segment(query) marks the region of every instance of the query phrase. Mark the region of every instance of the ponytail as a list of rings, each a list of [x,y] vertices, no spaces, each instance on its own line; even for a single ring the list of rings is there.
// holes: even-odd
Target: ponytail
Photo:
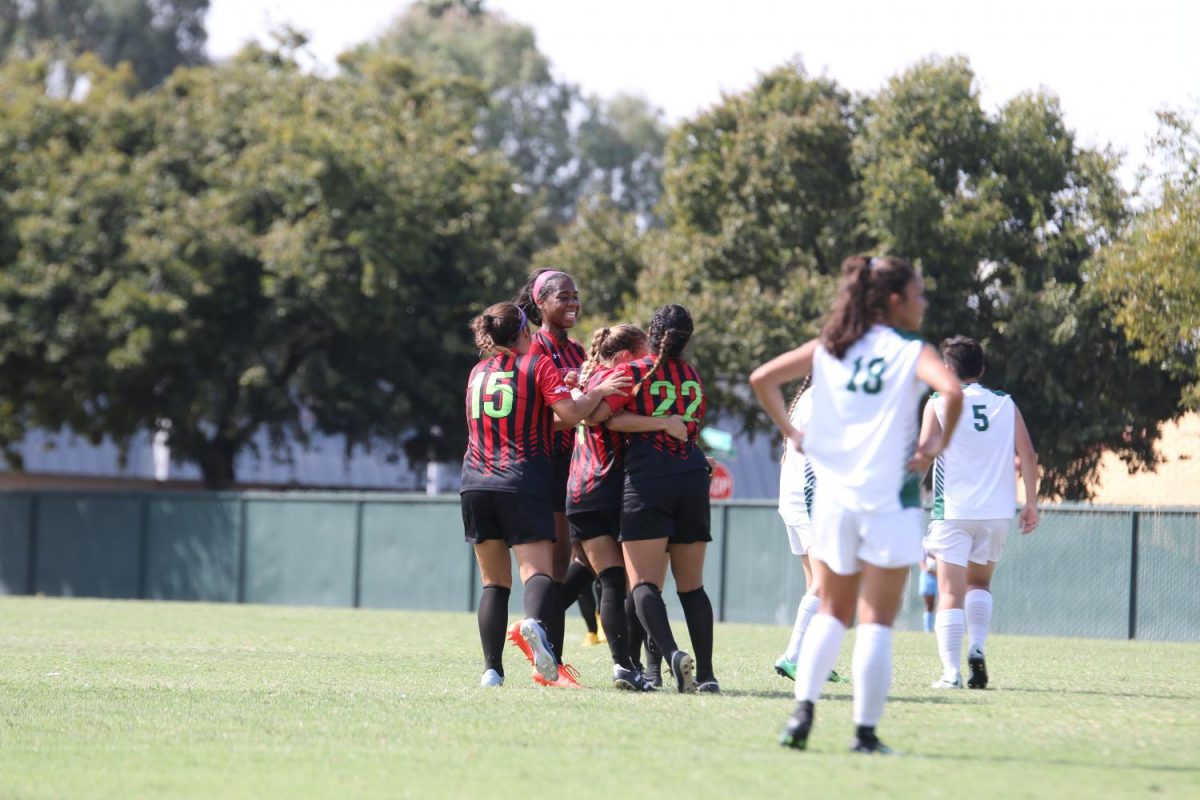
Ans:
[[[812,383],[812,375],[804,376],[804,378],[797,389],[787,409],[787,415],[790,420],[802,396],[810,387]],[[781,464],[786,461],[788,449],[787,445],[789,441],[787,437],[782,437],[783,452],[781,458]]]
[[[473,333],[475,344],[481,355],[491,356],[501,353],[513,355],[513,348],[520,334],[529,325],[524,311],[514,304],[505,302],[492,305],[478,316],[472,319],[469,326]]]
[[[888,298],[893,294],[903,294],[909,282],[916,277],[916,272],[909,261],[897,257],[852,256],[842,263],[842,274],[833,310],[823,326],[820,338],[822,345],[836,358],[841,359],[847,350],[865,334],[870,327],[886,317]]]

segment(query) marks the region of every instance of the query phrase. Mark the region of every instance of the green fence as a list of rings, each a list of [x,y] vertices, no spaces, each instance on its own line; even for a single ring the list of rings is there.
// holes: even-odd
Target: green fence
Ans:
[[[464,543],[457,497],[313,493],[88,493],[47,491],[0,493],[0,593],[266,603],[474,611],[480,586],[470,548]],[[1200,641],[1200,509],[1140,509],[1065,505],[1044,507],[1041,527],[1029,537],[1012,534],[992,587],[997,597],[993,628],[997,632],[1070,636]],[[800,561],[789,553],[784,529],[773,504],[734,502],[715,505],[705,582],[720,620],[789,625],[804,587]],[[897,628],[920,629],[923,604],[910,581]],[[674,617],[682,617],[670,580],[663,593]],[[522,606],[518,580],[509,604],[515,614]]]

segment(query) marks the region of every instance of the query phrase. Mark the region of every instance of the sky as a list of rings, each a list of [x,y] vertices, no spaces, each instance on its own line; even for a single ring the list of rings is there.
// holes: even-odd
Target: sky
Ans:
[[[798,57],[810,74],[825,74],[853,91],[875,92],[911,64],[929,55],[966,55],[976,73],[985,110],[994,111],[1018,93],[1043,89],[1058,96],[1068,125],[1084,147],[1112,146],[1127,155],[1120,177],[1131,188],[1136,167],[1147,160],[1147,146],[1157,126],[1155,111],[1167,107],[1200,112],[1200,3],[1183,0],[1014,0],[1003,2],[948,0],[859,0],[853,3],[801,0],[488,0],[486,6],[534,29],[539,49],[549,57],[558,79],[578,84],[585,92],[607,98],[619,92],[639,93],[664,111],[669,123],[682,120],[753,84],[759,74]],[[249,39],[265,40],[270,30],[287,23],[309,34],[317,66],[331,72],[337,53],[380,34],[410,3],[397,0],[212,0],[208,24],[210,55],[226,58]]]

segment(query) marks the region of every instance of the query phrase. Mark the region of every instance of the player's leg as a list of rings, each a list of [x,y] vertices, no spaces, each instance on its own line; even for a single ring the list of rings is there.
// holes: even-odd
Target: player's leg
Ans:
[[[963,606],[966,592],[967,566],[950,562],[939,557],[937,567],[938,593],[938,609],[935,625],[938,652],[942,667],[942,676],[932,684],[932,688],[962,688],[961,666],[963,638],[965,627]]]
[[[628,620],[626,616],[626,598],[627,574],[621,549],[614,536],[601,535],[583,540],[582,545],[590,562],[598,570],[601,589],[600,616],[613,661],[613,683],[619,688],[644,691],[650,688],[639,670],[634,667],[628,641]]]
[[[565,634],[565,621],[568,591],[566,581],[571,558],[571,546],[568,521],[564,512],[554,511],[554,520],[553,573],[552,604],[547,623],[547,632],[553,645],[558,662],[562,663]]]
[[[703,584],[703,570],[707,543],[702,541],[685,544],[673,544],[669,546],[671,569],[675,580],[678,596],[683,609],[692,645],[698,691],[709,693],[719,693],[719,684],[715,676],[712,662],[714,619],[712,606]]]
[[[885,753],[890,751],[877,737],[876,728],[884,710],[892,675],[892,628],[911,566],[883,567],[864,562],[861,595],[858,604],[858,622],[852,664],[854,683],[853,715],[856,728],[852,751],[863,753]]]
[[[520,634],[529,649],[529,655],[539,676],[546,682],[553,682],[558,680],[557,658],[542,621],[554,610],[554,584],[549,574],[553,567],[554,559],[554,545],[548,541],[535,541],[530,543],[513,544],[512,549],[517,561],[524,586],[523,606],[525,617],[520,624]]]
[[[477,613],[478,628],[484,657],[484,673],[480,683],[484,686],[500,686],[504,681],[504,671],[502,658],[512,578],[508,547],[502,539],[492,539],[476,543],[474,549],[481,576],[482,588]]]
[[[667,538],[637,539],[623,541],[622,545],[638,616],[649,637],[653,640],[659,651],[668,657],[668,662],[676,679],[677,690],[681,692],[695,691],[694,662],[689,654],[679,649],[673,635],[661,595]],[[622,527],[622,538],[626,537],[629,527],[623,516]]]
[[[990,591],[990,583],[996,564],[994,560],[984,564],[970,563],[967,570],[966,581],[965,611],[968,640],[968,661],[969,673],[967,685],[971,688],[978,689],[987,688],[988,676],[984,652],[993,610],[993,597]]]

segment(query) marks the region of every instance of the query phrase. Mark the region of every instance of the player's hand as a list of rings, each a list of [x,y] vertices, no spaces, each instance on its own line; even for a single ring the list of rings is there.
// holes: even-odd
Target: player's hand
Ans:
[[[671,437],[680,441],[686,441],[688,438],[688,427],[682,416],[676,415],[671,415],[665,418],[666,422],[666,426],[663,431]]]
[[[617,372],[613,372],[599,384],[596,388],[602,396],[609,396],[615,394],[632,385],[632,377],[628,374]]]
[[[579,383],[579,371],[575,369],[566,371],[566,372],[563,376],[563,383],[569,388],[573,389],[577,387]]]
[[[1022,535],[1027,534],[1033,531],[1038,525],[1040,520],[1039,513],[1034,502],[1026,502],[1017,516]]]
[[[941,436],[931,436],[923,445],[919,446],[906,466],[907,470],[922,477],[926,473],[936,457],[941,451]]]
[[[804,431],[794,427],[790,427],[790,429],[784,432],[785,437],[795,449],[799,453],[804,454],[803,444],[804,436]]]

